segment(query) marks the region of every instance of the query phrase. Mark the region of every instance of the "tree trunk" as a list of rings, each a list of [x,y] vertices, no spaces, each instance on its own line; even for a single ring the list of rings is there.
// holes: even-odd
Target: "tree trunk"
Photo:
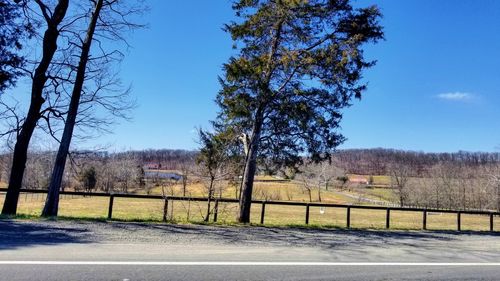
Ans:
[[[186,197],[187,181],[186,175],[183,175],[183,179],[182,183],[183,187],[183,197]]]
[[[497,211],[500,212],[500,183],[497,183]]]
[[[14,150],[8,189],[1,214],[8,215],[15,215],[17,212],[17,204],[26,166],[28,148],[31,138],[36,127],[37,123],[40,118],[40,111],[42,106],[45,101],[43,97],[43,91],[47,78],[46,73],[48,68],[57,49],[57,41],[59,34],[58,26],[64,18],[69,4],[69,0],[59,0],[57,5],[51,18],[47,18],[47,28],[44,34],[43,43],[42,57],[33,77],[30,105],[26,119],[23,124],[20,132],[17,138]]]
[[[213,184],[215,180],[212,176],[209,187],[208,199],[207,206],[207,211],[206,215],[204,219],[205,222],[207,222],[209,221],[211,205],[211,201],[213,194]]]
[[[241,223],[250,223],[250,215],[252,196],[254,179],[256,171],[257,165],[257,158],[259,146],[261,130],[262,128],[262,121],[260,117],[256,121],[253,131],[247,157],[246,158],[245,170],[244,171],[242,188],[240,192],[240,210],[238,220]]]
[[[400,207],[403,207],[404,205],[404,198],[403,191],[401,186],[398,186],[399,198],[400,203]]]
[[[438,189],[438,187],[436,187],[436,193],[435,191],[436,199],[436,203],[435,201],[436,205],[436,208],[439,209],[440,207],[440,200],[439,196],[440,196]]]
[[[73,89],[68,112],[62,137],[53,170],[46,201],[44,208],[41,215],[45,217],[57,216],[59,199],[59,193],[66,163],[68,153],[72,138],[78,112],[82,90],[85,79],[85,74],[92,40],[99,15],[103,4],[103,0],[99,0],[96,4],[87,32],[86,37],[82,45],[80,59],[77,71],[75,83]]]
[[[256,170],[257,163],[256,163],[260,141],[260,137],[263,123],[263,108],[259,107],[256,112],[254,124],[249,144],[248,141],[248,136],[244,134],[244,146],[246,155],[244,173],[240,193],[240,210],[238,220],[241,223],[250,223],[250,214],[254,179]],[[266,70],[263,72],[265,76],[264,81],[264,86],[263,88],[264,92],[269,92],[269,86],[272,75],[272,61],[279,46],[281,30],[282,28],[284,19],[280,19],[277,23],[275,29],[276,33],[273,39],[272,47],[269,54]]]
[[[467,203],[466,190],[465,183],[462,188],[462,200],[463,210],[466,210],[467,208]]]
[[[17,212],[17,206],[25,170],[25,166],[27,159],[27,153],[30,140],[38,120],[37,114],[41,107],[41,103],[33,104],[32,102],[27,118],[22,127],[21,133],[18,135],[13,154],[13,161],[9,180],[9,184],[2,211],[2,215],[15,215]]]

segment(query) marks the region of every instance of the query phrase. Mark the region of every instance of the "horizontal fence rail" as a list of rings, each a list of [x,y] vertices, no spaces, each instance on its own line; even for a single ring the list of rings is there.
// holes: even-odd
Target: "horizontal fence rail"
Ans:
[[[484,215],[489,217],[489,227],[490,231],[494,231],[494,216],[500,216],[500,212],[490,211],[466,210],[455,210],[445,209],[405,207],[391,207],[360,205],[338,204],[315,202],[281,201],[257,200],[252,200],[252,204],[261,204],[261,212],[260,223],[264,225],[266,210],[266,205],[295,206],[300,206],[305,207],[305,224],[309,224],[310,216],[310,207],[338,208],[342,208],[346,209],[346,227],[351,228],[351,210],[356,209],[386,211],[385,228],[390,229],[391,211],[414,212],[422,212],[422,229],[427,230],[427,218],[429,213],[451,213],[457,215],[457,230],[461,232],[462,215],[466,214],[471,215]],[[109,197],[108,215],[108,219],[112,219],[114,198],[148,199],[165,200],[163,220],[166,221],[166,209],[168,209],[168,201],[182,201],[207,202],[209,198],[203,197],[193,197],[171,196],[135,194],[112,193],[82,192],[70,191],[61,191],[60,195],[86,196],[97,197]],[[219,203],[239,203],[239,200],[231,198],[212,198],[211,201],[215,204],[214,208],[213,217],[214,222],[217,222],[218,207]],[[23,189],[19,192],[23,193],[46,194],[48,190],[28,189]],[[0,188],[0,193],[7,192],[7,188]]]

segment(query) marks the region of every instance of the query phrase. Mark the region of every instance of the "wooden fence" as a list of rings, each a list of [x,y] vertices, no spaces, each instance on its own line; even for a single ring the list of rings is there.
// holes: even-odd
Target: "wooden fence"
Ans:
[[[494,217],[500,216],[500,212],[486,211],[480,211],[439,209],[417,208],[395,207],[390,207],[359,205],[335,204],[315,202],[308,203],[306,202],[282,201],[252,200],[252,205],[261,205],[260,223],[265,224],[266,209],[266,205],[293,206],[300,206],[305,207],[305,215],[304,220],[305,224],[309,224],[311,207],[338,208],[342,208],[346,210],[346,227],[351,228],[351,210],[356,209],[385,211],[385,226],[388,230],[391,225],[391,211],[414,212],[422,212],[422,229],[427,231],[427,219],[428,213],[449,213],[456,214],[456,226],[458,231],[462,231],[462,215],[466,214],[471,215],[481,215],[489,217],[489,231],[494,232]],[[190,197],[170,196],[164,197],[160,195],[121,194],[117,193],[100,193],[78,192],[69,192],[65,191],[59,193],[62,195],[85,196],[108,197],[109,199],[107,219],[112,219],[113,215],[114,198],[152,199],[153,200],[164,200],[164,209],[163,220],[167,220],[165,216],[169,201],[184,201],[207,202],[209,198],[197,197]],[[214,204],[213,221],[217,223],[219,203],[238,203],[238,199],[226,198],[215,198],[211,200]],[[47,190],[31,190],[23,189],[21,193],[47,193]],[[0,188],[0,193],[6,192],[7,188]]]

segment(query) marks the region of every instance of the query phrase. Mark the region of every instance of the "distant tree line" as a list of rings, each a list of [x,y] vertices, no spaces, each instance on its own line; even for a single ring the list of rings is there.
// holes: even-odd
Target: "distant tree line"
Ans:
[[[144,187],[141,183],[144,179],[144,165],[151,162],[160,163],[164,169],[172,170],[182,173],[186,166],[194,165],[194,159],[198,152],[182,150],[153,150],[135,151],[114,153],[85,151],[76,151],[72,152],[66,164],[66,168],[61,186],[62,190],[68,189],[73,190],[86,190],[93,189],[93,191],[116,192],[129,192],[138,188]],[[50,181],[51,174],[51,170],[54,160],[55,152],[51,151],[31,151],[26,164],[26,175],[23,181],[22,187],[29,189],[47,189]],[[8,181],[12,159],[12,154],[6,153],[0,156],[0,181]],[[85,181],[89,180],[88,174],[95,174],[96,184],[85,185]]]
[[[302,164],[294,167],[274,166],[264,159],[260,159],[257,173],[263,175],[271,175],[295,180],[309,196],[309,201],[321,201],[322,192],[335,188],[342,189],[348,186],[346,174],[355,172],[366,175],[378,170],[365,169],[369,160],[376,159],[385,168],[382,172],[390,178],[389,188],[394,192],[393,202],[402,206],[415,206],[432,208],[461,209],[500,210],[500,163],[497,159],[499,153],[422,153],[383,149],[365,150],[341,150],[336,153],[332,162]],[[206,144],[203,151],[171,150],[167,149],[120,152],[116,153],[84,151],[74,151],[66,164],[67,168],[62,181],[61,190],[70,190],[104,192],[120,192],[127,193],[140,191],[149,193],[152,188],[159,187],[166,190],[168,196],[172,190],[172,183],[181,186],[185,196],[190,196],[188,184],[199,183],[206,187],[206,193],[209,200],[222,196],[223,191],[229,186],[236,186],[234,197],[238,199],[241,195],[241,166],[245,163],[234,151],[223,150],[224,140],[218,140],[213,148]],[[30,189],[48,189],[55,152],[47,151],[34,151],[29,153],[23,187]],[[174,182],[159,178],[146,178],[145,173],[145,165],[150,163],[160,163],[162,168],[181,175],[181,179]],[[8,180],[12,158],[11,154],[0,154],[0,180],[4,182]],[[213,211],[209,201],[205,216]],[[254,194],[258,197],[267,197],[266,194]],[[312,198],[313,191],[318,197]],[[206,137],[207,142],[212,140]]]
[[[154,164],[161,165],[161,169],[168,170],[180,170],[185,163],[191,163],[198,153],[197,151],[193,151],[176,149],[149,149],[145,150],[134,150],[125,152],[115,153],[115,157],[120,158],[127,158],[131,157],[135,158],[139,160],[144,164]]]
[[[441,163],[474,167],[500,163],[500,153],[496,152],[472,152],[462,151],[450,153],[431,153],[390,149],[377,148],[375,149],[355,149],[339,150],[335,155],[337,162],[347,173],[367,175],[390,175],[392,166],[403,162],[409,166],[411,175],[415,177],[425,175],[432,167]]]

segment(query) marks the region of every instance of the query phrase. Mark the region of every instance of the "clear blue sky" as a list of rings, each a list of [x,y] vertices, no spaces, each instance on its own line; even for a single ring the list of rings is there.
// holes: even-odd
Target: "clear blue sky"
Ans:
[[[429,151],[498,151],[500,146],[500,36],[500,1],[490,0],[438,0],[385,0],[363,0],[355,2],[360,5],[377,4],[383,10],[386,41],[366,49],[367,56],[378,60],[378,64],[364,75],[370,86],[363,99],[346,110],[342,124],[342,132],[348,139],[342,148],[363,148],[380,147]],[[149,23],[149,28],[135,33],[130,40],[132,46],[122,67],[123,81],[132,83],[139,106],[135,111],[133,122],[118,124],[113,135],[105,136],[93,142],[112,144],[115,149],[173,148],[196,149],[194,127],[208,127],[208,120],[214,119],[217,109],[213,101],[219,88],[217,77],[221,72],[221,66],[231,54],[231,39],[220,28],[234,17],[228,0],[198,1],[149,0],[151,11],[144,20]]]

